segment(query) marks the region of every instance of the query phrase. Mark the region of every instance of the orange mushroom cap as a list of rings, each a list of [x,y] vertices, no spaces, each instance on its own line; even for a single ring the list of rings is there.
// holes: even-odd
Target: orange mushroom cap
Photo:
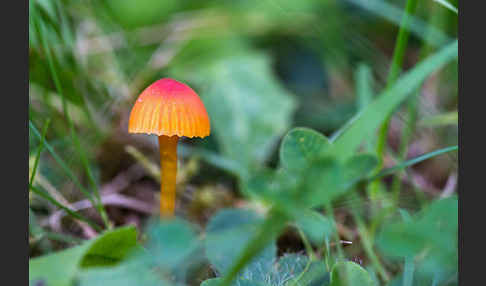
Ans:
[[[160,135],[173,136],[173,135],[191,137],[207,137],[210,133],[210,125],[209,118],[204,105],[195,91],[186,85],[173,79],[165,78],[157,81],[150,85],[140,94],[131,111],[128,128],[130,133],[144,133]]]

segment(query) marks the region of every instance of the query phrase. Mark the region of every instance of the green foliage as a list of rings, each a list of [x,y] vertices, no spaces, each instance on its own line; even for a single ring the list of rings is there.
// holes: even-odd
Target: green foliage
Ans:
[[[167,285],[239,286],[414,285],[457,285],[457,198],[437,199],[435,195],[425,196],[421,187],[402,175],[395,177],[397,201],[388,200],[389,184],[382,178],[421,162],[428,169],[426,160],[458,149],[454,142],[444,145],[444,134],[448,143],[457,140],[457,41],[453,42],[457,18],[454,6],[445,1],[417,6],[417,15],[410,15],[417,1],[407,1],[408,19],[401,24],[402,8],[386,1],[292,1],[159,1],[151,0],[91,1],[29,0],[29,156],[33,164],[29,187],[29,240],[32,258],[29,262],[30,284],[96,286]],[[126,136],[127,117],[133,100],[150,82],[168,76],[189,84],[202,98],[211,120],[211,137],[180,141],[183,196],[178,196],[178,212],[201,225],[179,219],[152,221],[143,214],[132,212],[131,205],[113,206],[106,213],[103,188],[123,185],[124,196],[132,196],[140,182],[124,171],[132,162],[123,151],[126,144],[138,144],[143,153],[153,148],[149,137]],[[220,190],[233,207],[240,203],[263,210],[261,215],[246,209],[217,209],[210,198]],[[105,231],[96,223],[101,213],[106,229],[128,221],[124,216],[132,215],[145,227],[137,242],[135,228],[127,227]],[[67,227],[73,218],[81,227],[85,223],[100,235],[82,243],[76,228]],[[393,132],[384,127],[380,141],[385,147],[376,156],[376,131],[389,114],[394,114]],[[441,163],[427,170],[436,182],[455,175]],[[57,212],[64,212],[62,233],[45,226]],[[408,118],[397,112],[411,94],[418,95],[408,107]],[[195,176],[190,175],[185,162],[199,156]],[[416,36],[409,45],[396,34],[398,25],[402,35],[408,31]],[[423,153],[407,159],[412,141]],[[381,192],[366,192],[372,180],[378,183]],[[380,170],[383,157],[392,161],[394,166]],[[87,200],[91,202],[91,211],[74,207]],[[427,83],[427,92],[419,93],[421,85],[433,74],[435,79]],[[412,64],[417,53],[431,56]],[[363,256],[363,267],[348,259]],[[401,75],[402,59],[407,59],[407,70]],[[352,240],[352,246],[342,246],[340,239]],[[37,130],[49,118],[49,129]],[[135,200],[145,200],[145,194],[137,192]],[[395,44],[394,60],[387,58]],[[146,152],[149,160],[158,160],[155,155]],[[73,245],[78,245],[58,252],[52,250]],[[387,76],[393,79],[383,89]],[[216,211],[207,223],[206,215]],[[142,184],[151,185],[144,176]]]
[[[180,2],[172,0],[168,1],[146,0],[140,0],[135,3],[129,0],[110,0],[106,1],[107,7],[114,19],[124,27],[130,29],[142,26],[157,24],[165,20],[170,13],[176,11]]]
[[[296,218],[296,224],[298,228],[300,228],[309,239],[312,242],[316,245],[322,245],[326,242],[330,241],[336,229],[334,222],[327,217],[315,211],[311,210],[303,210],[301,214]]]
[[[291,171],[296,171],[301,170],[307,166],[313,160],[322,155],[327,148],[329,148],[330,144],[329,140],[323,135],[309,128],[294,128],[287,133],[283,139],[280,148],[280,165],[285,168]]]
[[[221,276],[225,275],[235,259],[241,252],[247,243],[255,234],[257,226],[262,223],[262,218],[258,216],[253,212],[241,210],[233,210],[229,209],[220,211],[210,220],[206,229],[206,238],[205,242],[206,250],[206,255],[214,268]],[[276,247],[273,242],[261,252],[252,262],[248,263],[241,276],[245,277],[245,273],[250,273],[253,275],[258,275],[261,281],[263,275],[269,272],[276,255]],[[257,273],[250,269],[259,269]]]
[[[375,284],[372,279],[369,273],[363,268],[359,265],[350,261],[345,262],[340,262],[335,264],[331,272],[331,281],[330,286],[374,286]]]
[[[384,226],[378,238],[377,244],[383,252],[395,258],[406,257],[414,257],[417,263],[417,267],[430,276],[438,275],[439,277],[446,278],[457,271],[457,263],[458,259],[457,248],[457,227],[458,207],[456,198],[449,198],[436,201],[416,215],[410,221],[390,223]]]
[[[170,279],[177,283],[184,283],[188,271],[194,266],[202,263],[202,258],[198,255],[200,243],[193,226],[184,220],[176,219],[174,220],[153,222],[146,228],[147,240],[142,247],[135,248],[130,256],[121,263],[112,267],[103,267],[93,268],[83,271],[80,277],[81,285],[102,285],[106,286],[142,284],[143,285],[171,285]]]
[[[43,283],[54,286],[63,286],[71,285],[81,269],[89,267],[105,265],[111,265],[120,262],[136,244],[136,230],[132,227],[126,227],[107,232],[93,240],[87,241],[79,246],[37,258],[29,260],[29,273],[30,285],[38,285],[35,283]]]
[[[341,160],[349,158],[356,150],[366,137],[372,134],[392,111],[396,109],[401,102],[414,90],[422,83],[424,79],[432,73],[457,57],[458,42],[456,41],[442,48],[442,49],[419,64],[402,77],[393,85],[388,89],[382,92],[379,96],[352,119],[344,128],[333,142],[332,147],[328,149],[328,153],[332,154]]]
[[[239,176],[245,179],[253,168],[263,163],[268,157],[278,139],[287,129],[290,125],[290,118],[295,107],[295,101],[289,93],[281,87],[270,69],[270,60],[267,55],[247,50],[245,54],[220,57],[209,64],[203,65],[189,71],[178,71],[177,74],[184,76],[189,76],[191,80],[199,84],[201,88],[200,94],[209,113],[215,120],[211,120],[212,130],[220,146],[222,154],[227,158],[236,161],[240,166]]]
[[[190,255],[199,247],[199,243],[192,225],[185,221],[178,219],[168,221],[162,221],[148,228],[147,235],[149,236],[149,240],[147,241],[146,248],[150,250],[150,254],[153,256],[154,262],[159,266],[165,269],[176,269],[181,267],[181,263],[187,260]]]
[[[364,154],[358,154],[350,158],[343,164],[339,162],[332,156],[327,155],[326,150],[333,147],[326,137],[313,130],[306,128],[294,128],[284,138],[280,147],[280,162],[281,168],[275,171],[267,170],[254,175],[248,180],[246,192],[250,195],[257,196],[265,201],[274,203],[278,207],[284,209],[298,218],[302,209],[324,206],[345,193],[354,184],[368,175],[378,163],[374,155]]]

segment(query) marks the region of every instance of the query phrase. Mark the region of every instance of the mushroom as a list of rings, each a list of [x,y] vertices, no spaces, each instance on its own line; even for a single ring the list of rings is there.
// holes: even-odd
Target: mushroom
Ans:
[[[185,84],[169,78],[164,78],[155,82],[149,86],[140,94],[133,107],[130,114],[128,129],[129,133],[139,133],[154,134],[158,136],[160,156],[161,174],[160,217],[173,217],[175,206],[176,183],[177,167],[177,144],[180,137],[207,137],[210,133],[210,125],[209,118],[204,105],[195,91]]]

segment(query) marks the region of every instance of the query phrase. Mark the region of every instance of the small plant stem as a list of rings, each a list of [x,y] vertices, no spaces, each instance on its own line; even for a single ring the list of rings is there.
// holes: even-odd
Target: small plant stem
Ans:
[[[88,224],[92,227],[98,231],[101,231],[100,227],[93,222],[83,216],[77,212],[74,211],[65,206],[61,203],[56,200],[48,193],[31,185],[30,188],[36,194],[62,209],[67,213],[73,217]]]
[[[41,139],[37,152],[34,164],[29,182],[29,193],[30,191],[30,186],[33,184],[35,177],[38,165],[40,158],[41,153],[44,146],[44,143],[47,131],[50,121],[48,118],[44,125],[42,132],[42,136]]]
[[[395,46],[392,62],[388,76],[386,85],[384,89],[388,89],[394,84],[398,77],[402,68],[409,37],[409,27],[411,20],[412,16],[415,12],[417,6],[418,0],[407,0],[404,14],[401,23],[398,35]],[[381,166],[383,159],[384,148],[386,141],[387,133],[390,121],[391,113],[386,120],[385,120],[380,129],[377,145],[377,153],[381,163],[380,164]]]
[[[166,218],[174,216],[175,206],[176,187],[177,167],[177,145],[179,137],[177,136],[171,136],[171,137],[162,135],[158,137],[159,145],[161,170],[160,205],[160,218]]]
[[[247,263],[256,255],[266,247],[273,239],[279,235],[286,225],[288,219],[288,215],[274,208],[270,212],[267,218],[259,228],[257,233],[255,235],[246,245],[244,249],[238,258],[223,278],[219,286],[229,286]]]
[[[408,150],[408,145],[413,134],[415,130],[417,118],[417,103],[419,94],[419,90],[416,90],[413,96],[409,99],[408,104],[408,112],[409,116],[405,126],[402,131],[401,141],[399,148],[399,158],[400,162],[405,161],[407,156]],[[394,202],[397,206],[400,195],[401,189],[401,183],[400,178],[401,170],[394,176],[392,183],[392,191],[394,198]]]
[[[418,113],[417,106],[420,94],[421,86],[415,90],[413,95],[408,101],[408,119],[405,126],[402,131],[401,141],[399,148],[399,157],[400,163],[406,160],[408,151],[408,146],[411,139],[412,135],[415,131],[417,120]],[[426,36],[426,40],[424,44],[421,49],[419,57],[419,61],[427,57],[430,53],[432,49],[428,43],[431,37],[431,30],[440,19],[441,13],[433,13],[436,9],[432,9],[431,17],[428,27]],[[395,199],[395,204],[398,204],[398,200],[400,195],[401,190],[400,173],[402,172],[397,172],[393,179],[392,186],[392,191],[394,195]],[[420,190],[415,190],[419,199],[422,200],[423,196]]]
[[[414,267],[415,269],[414,264],[413,257],[406,257],[405,259],[405,263],[403,273],[403,286],[411,286],[413,285]]]
[[[161,169],[146,156],[136,148],[132,146],[125,146],[125,151],[133,157],[148,173],[148,175],[158,182],[160,183],[161,177]]]
[[[316,256],[315,255],[312,247],[304,232],[299,228],[297,228],[300,235],[305,248],[310,260],[312,261],[316,260]]]
[[[344,258],[344,256],[342,248],[340,241],[341,241],[338,233],[337,228],[336,231],[334,233],[335,238],[338,252],[338,259],[340,259]],[[337,223],[334,216],[334,211],[331,202],[327,202],[329,203],[326,203],[325,208],[327,215],[330,219],[332,221],[337,225]],[[330,247],[328,245],[328,256],[330,256],[332,255]],[[332,268],[332,265],[329,267]]]
[[[354,219],[357,225],[358,231],[360,235],[363,248],[370,260],[376,270],[384,282],[389,282],[390,278],[384,267],[381,263],[379,259],[376,255],[373,249],[373,240],[368,231],[363,221],[355,208],[351,208],[351,212]],[[357,196],[354,194],[353,192],[353,196]]]
[[[392,167],[385,169],[384,169],[377,174],[372,176],[369,180],[372,181],[376,180],[391,174],[399,170],[413,165],[436,156],[449,152],[458,150],[458,145],[453,145],[455,146],[451,146],[430,152],[417,157],[406,161]]]

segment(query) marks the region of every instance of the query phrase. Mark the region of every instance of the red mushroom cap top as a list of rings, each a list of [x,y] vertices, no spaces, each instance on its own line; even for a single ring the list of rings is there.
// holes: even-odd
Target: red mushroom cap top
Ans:
[[[146,88],[139,96],[131,110],[128,129],[130,133],[146,133],[151,134],[173,136],[173,135],[191,137],[207,137],[210,133],[210,125],[209,118],[204,105],[197,94],[190,87],[185,84],[169,78],[164,78],[155,82]]]

